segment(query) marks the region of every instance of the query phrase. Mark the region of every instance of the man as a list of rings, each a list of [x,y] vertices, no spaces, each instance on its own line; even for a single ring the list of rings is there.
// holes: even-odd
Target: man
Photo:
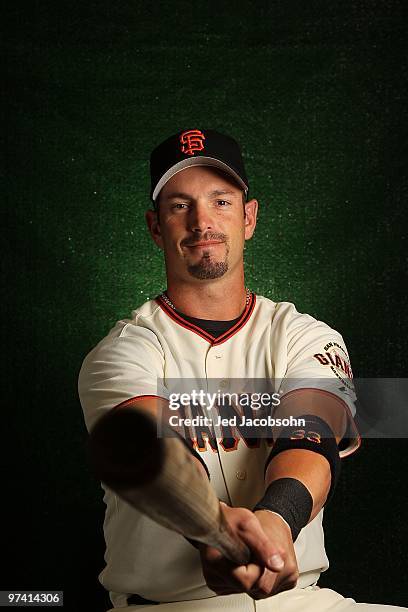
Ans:
[[[146,213],[147,226],[156,245],[163,250],[167,277],[167,291],[134,311],[130,320],[120,321],[85,359],[79,378],[79,392],[88,429],[92,428],[100,416],[119,406],[147,412],[157,418],[168,408],[171,381],[182,379],[200,380],[210,387],[213,381],[230,390],[231,380],[262,379],[273,383],[281,398],[276,414],[303,418],[304,427],[280,425],[273,429],[273,442],[266,436],[245,436],[239,428],[228,424],[217,438],[211,426],[200,425],[187,431],[194,444],[190,456],[214,488],[231,527],[252,551],[252,563],[239,567],[223,558],[219,550],[192,542],[150,520],[105,487],[106,516],[105,520],[106,566],[99,577],[115,606],[129,611],[162,603],[164,610],[331,610],[355,610],[355,602],[317,584],[320,573],[329,567],[324,548],[322,524],[323,507],[332,494],[339,474],[340,459],[358,449],[359,437],[354,424],[354,396],[351,367],[342,336],[323,323],[296,311],[292,303],[275,303],[245,289],[243,253],[245,241],[252,238],[257,222],[258,201],[248,198],[248,183],[240,150],[234,139],[211,130],[186,130],[167,139],[154,150],[151,157],[152,200],[154,208]],[[372,610],[385,610],[388,606],[367,605]]]

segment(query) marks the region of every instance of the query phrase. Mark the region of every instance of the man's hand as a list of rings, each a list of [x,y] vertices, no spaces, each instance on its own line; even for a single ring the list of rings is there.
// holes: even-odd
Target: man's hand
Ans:
[[[232,529],[242,541],[246,543],[252,552],[253,562],[243,566],[236,566],[225,558],[217,549],[203,545],[199,546],[204,576],[209,587],[219,595],[245,592],[255,599],[265,598],[282,591],[291,589],[295,586],[298,578],[298,569],[290,530],[286,524],[278,515],[265,511],[258,511],[254,513],[244,508],[232,508],[222,503],[222,509]]]
[[[290,528],[280,516],[264,510],[254,512],[269,540],[284,551],[282,555],[284,562],[282,569],[277,572],[273,572],[266,568],[263,574],[250,594],[254,599],[261,599],[295,587],[299,578],[299,574],[295,552]]]

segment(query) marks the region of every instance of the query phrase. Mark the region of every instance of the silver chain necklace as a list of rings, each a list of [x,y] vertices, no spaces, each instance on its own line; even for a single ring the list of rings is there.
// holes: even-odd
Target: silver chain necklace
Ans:
[[[175,306],[174,305],[168,297],[165,291],[161,295],[161,297],[165,303],[169,306],[174,310],[176,310]],[[250,301],[251,296],[251,292],[247,287],[246,290],[246,307],[248,306]]]

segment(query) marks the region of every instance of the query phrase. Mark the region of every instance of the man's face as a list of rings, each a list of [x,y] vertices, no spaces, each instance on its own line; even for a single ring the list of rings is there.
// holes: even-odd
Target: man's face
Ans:
[[[255,199],[245,204],[245,216],[241,189],[225,175],[209,167],[193,166],[180,171],[167,182],[160,193],[159,212],[148,211],[146,218],[153,238],[158,246],[164,250],[166,264],[167,276],[173,279],[185,280],[194,278],[202,280],[219,278],[236,271],[238,267],[243,265],[243,249],[245,240],[251,237],[255,228],[257,205]]]

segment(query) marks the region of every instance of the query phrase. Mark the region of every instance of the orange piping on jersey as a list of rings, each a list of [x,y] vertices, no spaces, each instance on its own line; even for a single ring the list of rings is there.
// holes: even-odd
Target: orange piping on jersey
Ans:
[[[181,326],[199,335],[213,346],[218,345],[226,341],[241,329],[249,319],[254,309],[256,302],[256,298],[255,294],[251,293],[251,297],[249,303],[244,310],[239,320],[232,328],[217,338],[213,336],[198,326],[186,320],[178,313],[170,307],[166,303],[159,295],[156,299],[156,301],[165,313],[177,323]]]
[[[213,345],[218,345],[224,342],[230,338],[242,328],[246,323],[249,319],[255,307],[256,301],[256,295],[251,292],[251,297],[249,303],[245,309],[241,318],[232,328],[214,340]]]
[[[362,439],[358,432],[357,431],[358,435],[357,445],[346,452],[342,454],[340,458],[343,459],[350,456],[351,455],[359,449],[362,444]]]
[[[162,396],[150,395],[143,395],[139,396],[136,396],[127,400],[125,400],[119,404],[113,407],[116,408],[130,406],[136,403],[140,400],[153,398],[160,399],[166,399],[167,401],[167,398],[163,398]]]
[[[177,323],[181,326],[199,335],[210,343],[212,344],[214,337],[206,331],[195,325],[186,320],[170,307],[166,303],[163,299],[159,296],[156,300],[159,305],[165,313]]]
[[[312,390],[319,393],[323,394],[328,395],[337,400],[345,408],[349,418],[354,427],[355,431],[357,434],[357,445],[342,455],[341,458],[342,459],[349,456],[359,449],[362,443],[361,437],[356,425],[355,424],[353,416],[347,403],[335,394],[329,391],[322,389],[311,387],[302,388],[294,389],[285,394],[281,398],[281,402],[285,398],[299,391],[308,390]]]

